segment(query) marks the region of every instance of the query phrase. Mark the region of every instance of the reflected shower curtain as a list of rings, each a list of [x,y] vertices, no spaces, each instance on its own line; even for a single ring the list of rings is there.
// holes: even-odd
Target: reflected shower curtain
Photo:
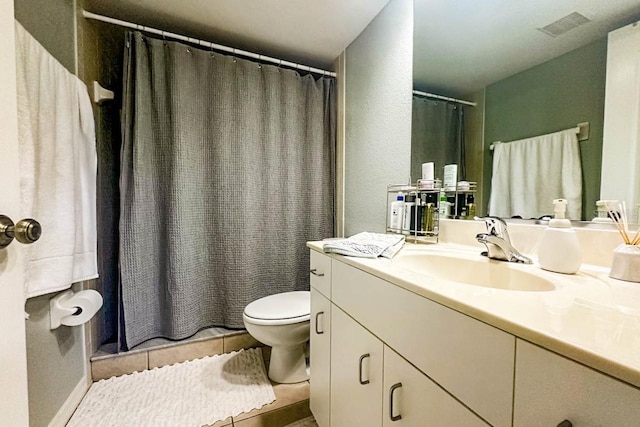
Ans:
[[[454,104],[444,101],[439,101],[413,95],[412,107],[411,180],[421,179],[421,163],[435,162],[435,177],[443,179],[443,167],[447,164],[458,164],[459,178],[465,179],[464,142],[463,109],[461,105]]]
[[[128,35],[125,62],[121,188],[121,287],[126,344],[130,347],[154,337],[185,338],[208,326],[243,327],[242,314],[245,305],[258,298],[279,292],[309,289],[307,241],[331,237],[334,231],[335,146],[335,79],[323,78],[316,80],[310,75],[300,76],[297,72],[222,55],[177,43],[154,39],[135,32]]]

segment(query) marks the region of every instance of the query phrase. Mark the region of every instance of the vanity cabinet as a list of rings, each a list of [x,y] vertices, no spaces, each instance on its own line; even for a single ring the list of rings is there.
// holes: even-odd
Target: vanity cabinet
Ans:
[[[316,268],[327,260],[331,261],[324,271],[330,271],[331,285],[327,292],[331,298],[317,290],[312,277],[311,289],[311,409],[320,427],[363,426],[412,426],[435,425],[484,426],[489,425],[466,407],[468,403],[433,378],[438,377],[459,388],[465,399],[475,402],[491,401],[495,392],[475,399],[469,390],[494,389],[495,383],[500,384],[502,374],[494,369],[487,369],[482,359],[491,356],[496,364],[505,364],[511,384],[505,398],[510,399],[512,395],[513,361],[513,341],[501,341],[502,336],[493,336],[492,328],[436,304],[432,307],[410,305],[410,300],[427,300],[325,255],[311,252]],[[484,353],[495,345],[500,350],[506,343],[508,357],[499,357],[490,350],[490,356]],[[424,310],[435,311],[434,318],[425,319],[421,317]],[[446,316],[450,314],[462,317],[461,324]],[[459,381],[452,381],[457,371],[460,377]],[[410,342],[417,343],[416,347],[405,345]],[[465,391],[461,384],[469,380]],[[466,334],[476,334],[471,340]],[[500,398],[493,405],[500,405]],[[447,334],[456,335],[446,339]],[[481,348],[472,348],[479,343]],[[510,422],[511,412],[507,411]]]
[[[554,427],[558,425],[579,427],[602,426],[640,426],[640,389],[516,337],[511,334],[444,306],[393,283],[335,258],[317,253],[311,259],[321,259],[330,273],[330,286],[324,295],[312,286],[311,377],[311,407],[320,427],[365,426],[369,427],[434,426]]]
[[[556,426],[566,419],[575,427],[616,426],[640,426],[640,390],[592,369],[520,339],[517,339],[516,357],[514,417],[514,426],[520,427],[539,426]]]

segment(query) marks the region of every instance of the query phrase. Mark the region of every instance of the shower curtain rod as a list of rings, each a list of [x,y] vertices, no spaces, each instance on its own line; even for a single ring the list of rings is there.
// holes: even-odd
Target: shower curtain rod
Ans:
[[[335,77],[337,73],[283,60],[218,44],[195,38],[177,34],[125,21],[96,14],[83,10],[82,14],[84,18],[91,19],[124,27],[159,35],[165,37],[190,43],[214,49],[231,53],[234,55],[255,59],[259,61],[271,62],[278,65],[310,72],[327,76]]]
[[[457,99],[443,96],[435,94],[424,92],[416,90],[413,90],[413,94],[416,95],[431,98],[443,100],[471,106],[475,107],[477,104],[474,102]]]

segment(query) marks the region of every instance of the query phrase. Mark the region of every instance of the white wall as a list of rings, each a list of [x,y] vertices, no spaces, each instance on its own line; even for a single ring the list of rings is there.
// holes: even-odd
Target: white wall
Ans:
[[[384,232],[386,213],[386,185],[404,183],[409,181],[411,146],[411,114],[413,47],[413,0],[392,0],[346,50],[345,143],[345,234],[349,236],[361,231]]]

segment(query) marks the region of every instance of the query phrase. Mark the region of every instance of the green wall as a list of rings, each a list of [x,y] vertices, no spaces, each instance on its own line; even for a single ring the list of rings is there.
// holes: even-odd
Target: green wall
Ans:
[[[59,62],[71,72],[75,74],[76,58],[74,27],[75,29],[75,0],[14,0],[15,16],[19,23],[56,58]]]
[[[489,195],[492,169],[492,158],[488,146],[495,141],[510,141],[555,132],[573,127],[582,122],[590,122],[590,139],[580,142],[583,172],[583,219],[590,220],[600,193],[600,186],[606,67],[607,39],[604,38],[488,86],[486,90],[485,112],[484,165],[483,184],[484,194]]]

